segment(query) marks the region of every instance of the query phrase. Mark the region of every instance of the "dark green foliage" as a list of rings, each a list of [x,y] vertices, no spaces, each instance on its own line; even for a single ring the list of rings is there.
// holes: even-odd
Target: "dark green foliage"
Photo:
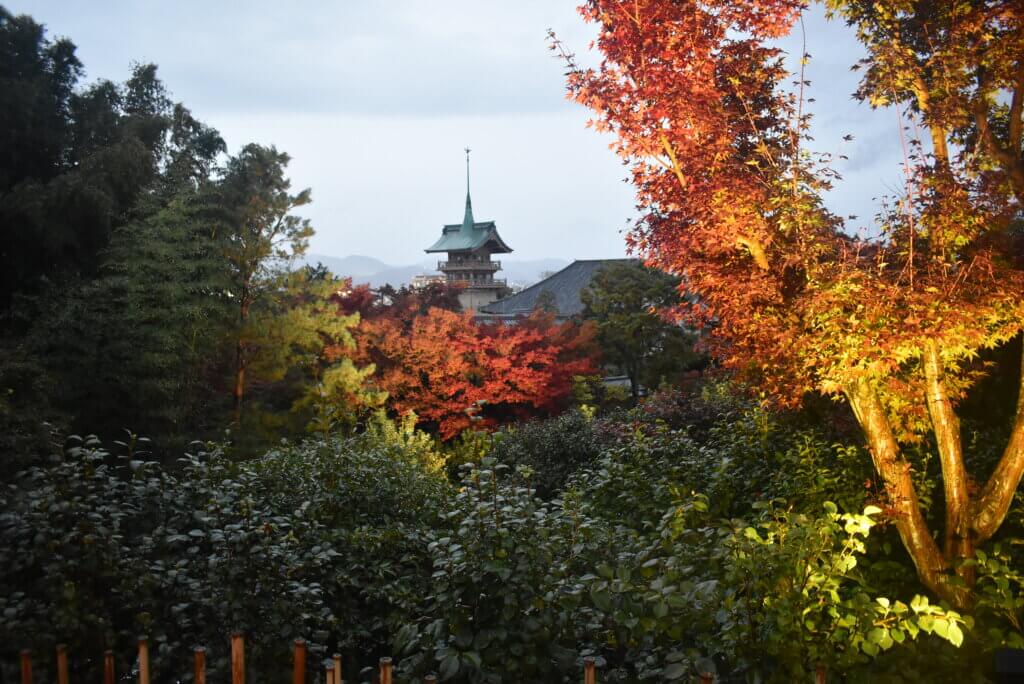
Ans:
[[[562,488],[570,475],[583,466],[591,464],[598,456],[601,446],[593,430],[593,421],[577,409],[550,419],[532,421],[509,429],[496,441],[491,454],[498,462],[517,468],[528,468],[530,483],[541,498],[549,498]]]
[[[636,401],[642,388],[655,389],[664,383],[675,384],[681,381],[684,371],[701,366],[703,361],[693,350],[694,337],[667,318],[680,303],[678,278],[635,262],[609,265],[597,273],[589,286],[580,294],[584,305],[583,318],[597,322],[598,340],[605,360],[629,377],[632,396]]]
[[[7,645],[29,646],[46,653],[61,639],[78,658],[110,647],[127,656],[138,633],[150,634],[158,678],[168,681],[187,672],[187,658],[193,643],[210,645],[212,676],[225,677],[227,635],[234,629],[244,629],[251,639],[247,659],[255,671],[286,671],[290,640],[300,634],[309,640],[314,654],[324,654],[327,646],[354,654],[384,642],[398,627],[403,611],[422,596],[425,578],[423,529],[435,520],[447,486],[398,449],[367,440],[319,442],[274,450],[255,462],[236,464],[216,450],[184,458],[177,474],[134,458],[127,443],[115,458],[91,438],[71,449],[58,465],[28,470],[0,494],[0,548],[4,549],[0,572],[0,639]]]
[[[103,264],[96,279],[68,290],[38,322],[27,342],[44,359],[49,376],[57,380],[51,399],[54,407],[76,415],[76,423],[109,437],[127,426],[157,438],[162,450],[168,450],[188,430],[195,434],[207,434],[215,426],[203,423],[212,406],[227,403],[213,393],[218,350],[224,350],[230,318],[226,290],[227,280],[219,248],[186,199],[176,199],[152,215],[115,230],[110,245],[101,255]]]

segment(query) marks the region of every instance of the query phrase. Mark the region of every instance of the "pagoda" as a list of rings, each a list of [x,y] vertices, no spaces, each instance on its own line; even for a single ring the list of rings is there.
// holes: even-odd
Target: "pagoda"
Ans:
[[[495,279],[494,274],[501,269],[501,262],[492,260],[492,254],[509,253],[513,251],[499,236],[494,221],[475,222],[472,210],[469,181],[469,148],[466,148],[467,191],[463,223],[444,225],[441,237],[424,252],[431,253],[447,252],[447,260],[438,262],[437,269],[444,274],[446,282],[460,288],[459,301],[463,310],[476,310],[499,299],[509,291],[505,279]]]

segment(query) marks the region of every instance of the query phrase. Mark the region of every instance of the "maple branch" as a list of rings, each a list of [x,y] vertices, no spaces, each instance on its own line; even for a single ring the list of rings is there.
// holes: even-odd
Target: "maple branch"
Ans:
[[[928,126],[932,141],[933,152],[941,168],[945,170],[949,168],[949,155],[947,141],[947,133],[944,128],[929,120],[930,98],[926,84],[919,72],[913,79],[913,90],[925,124]]]
[[[682,190],[685,192],[687,188],[687,183],[678,161],[673,147],[663,132],[660,137],[661,145],[668,155],[671,163],[671,168],[676,176]]]
[[[1019,201],[1024,202],[1024,165],[1020,158],[1019,144],[1017,149],[1005,149],[998,141],[988,122],[988,112],[989,108],[986,99],[986,90],[988,89],[989,79],[983,70],[979,70],[978,80],[979,84],[978,95],[972,108],[975,122],[980,140],[999,164],[1007,175]]]
[[[1024,473],[1024,353],[1022,353],[1020,378],[1021,382],[1010,439],[998,464],[972,507],[971,527],[979,544],[990,538],[1000,526],[1005,518]]]
[[[769,271],[769,262],[764,248],[760,242],[753,237],[739,236],[736,241],[737,244],[746,248],[750,253],[758,267],[763,271]],[[673,147],[665,135],[661,133],[660,140],[663,147],[668,155],[671,162],[671,167],[677,178],[681,188],[685,191],[687,187],[686,179],[681,169]]]
[[[737,244],[746,248],[750,253],[758,267],[763,271],[769,271],[769,262],[764,249],[760,242],[754,238],[741,236],[736,239]]]
[[[1022,114],[1024,114],[1024,61],[1018,61],[1016,75],[1009,113],[1009,132],[1008,147],[1011,152],[1019,154],[1021,145],[1022,131]]]

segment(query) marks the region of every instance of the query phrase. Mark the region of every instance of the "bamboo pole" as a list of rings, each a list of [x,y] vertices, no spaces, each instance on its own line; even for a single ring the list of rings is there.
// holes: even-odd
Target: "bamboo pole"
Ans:
[[[710,672],[700,672],[700,684],[713,684],[714,680],[714,674]]]
[[[325,669],[325,684],[334,684],[334,669],[333,662],[329,661],[325,661],[324,665]]]
[[[32,684],[32,675],[31,652],[29,649],[24,649],[20,651],[21,679],[21,684]]]
[[[140,684],[150,684],[150,666],[148,640],[146,636],[141,636],[138,640],[139,683]]]
[[[206,684],[206,648],[198,646],[193,649],[194,657],[194,684]]]
[[[424,684],[437,684],[437,677],[433,674],[428,674],[424,680]]]
[[[69,684],[69,678],[67,658],[67,650],[65,644],[58,644],[56,648],[58,684]]]
[[[335,684],[342,684],[343,680],[342,669],[342,655],[336,652],[333,656],[334,678]]]
[[[104,684],[115,684],[114,652],[108,648],[104,653],[103,680]]]
[[[306,644],[303,639],[297,638],[294,642],[293,673],[293,684],[305,684],[306,655]]]
[[[584,684],[596,684],[596,660],[593,656],[588,656],[583,659],[584,667]]]
[[[392,684],[392,659],[389,657],[382,657],[379,662],[380,668],[379,684]]]
[[[235,631],[231,637],[231,662],[232,684],[245,684],[244,637],[242,631]]]
[[[824,663],[818,663],[816,667],[815,676],[815,684],[826,684],[826,676],[827,672],[826,667]]]

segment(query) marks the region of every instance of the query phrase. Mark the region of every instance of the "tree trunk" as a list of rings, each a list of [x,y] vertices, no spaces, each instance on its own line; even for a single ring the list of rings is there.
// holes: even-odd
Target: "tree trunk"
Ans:
[[[234,422],[236,430],[241,427],[242,404],[244,392],[246,364],[244,338],[244,327],[247,322],[249,310],[249,305],[247,287],[243,287],[240,306],[239,330],[236,342],[235,380],[233,390],[233,402]]]
[[[1020,380],[1016,410],[1010,438],[999,462],[983,489],[972,505],[970,524],[976,543],[982,543],[991,537],[1001,525],[1011,505],[1024,472],[1024,342],[1022,342],[1022,350]]]
[[[964,465],[959,422],[945,388],[944,369],[937,340],[932,339],[925,342],[922,362],[926,381],[926,401],[938,448],[943,478],[945,506],[945,533],[943,550],[946,560],[952,564],[973,557],[973,542],[969,524],[970,510],[970,498],[967,473]],[[973,567],[957,567],[957,572],[969,587],[973,585]]]
[[[969,590],[950,583],[948,574],[949,564],[933,538],[923,515],[910,474],[911,464],[901,458],[899,446],[893,434],[883,407],[875,388],[868,380],[859,380],[846,391],[847,398],[867,438],[875,468],[883,480],[888,501],[899,535],[915,566],[919,578],[929,590],[960,608],[969,604]]]

